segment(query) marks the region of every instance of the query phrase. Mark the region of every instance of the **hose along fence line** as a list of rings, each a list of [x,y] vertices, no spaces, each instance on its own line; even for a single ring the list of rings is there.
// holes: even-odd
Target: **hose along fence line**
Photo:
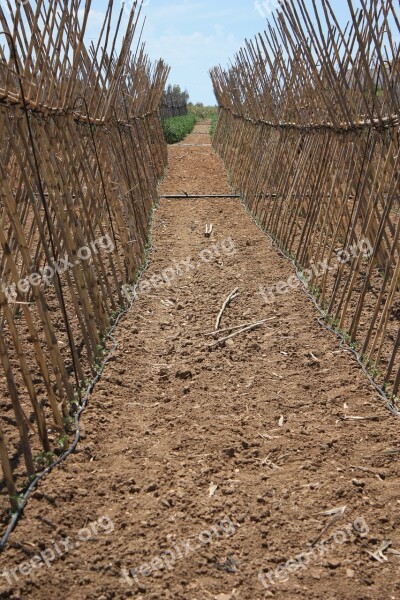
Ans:
[[[99,41],[87,48],[83,42],[91,6],[88,0],[83,8],[73,0],[38,0],[16,5],[15,13],[0,11],[2,34],[0,50],[0,186],[1,204],[0,251],[1,273],[0,300],[0,460],[1,523],[8,519],[7,496],[11,499],[11,510],[18,508],[18,495],[35,475],[68,448],[82,391],[94,375],[103,356],[106,335],[124,303],[123,286],[133,282],[144,263],[149,225],[158,194],[157,187],[167,164],[167,148],[160,125],[159,105],[170,69],[161,61],[151,65],[140,40],[133,46],[134,36],[140,15],[140,7],[130,13],[120,50],[116,50],[123,14],[117,14],[117,32],[109,35],[114,3],[110,0]]]
[[[309,289],[326,315],[326,321],[358,352],[370,374],[393,397],[399,394],[400,378],[399,346],[400,342],[400,259],[399,255],[400,211],[399,173],[400,75],[398,2],[376,0],[361,0],[362,10],[355,12],[349,0],[351,19],[345,28],[340,27],[329,0],[322,0],[308,12],[303,0],[285,0],[267,31],[245,45],[236,56],[232,67],[227,70],[217,67],[210,72],[221,112],[213,145],[225,162],[234,189],[240,192],[248,209],[281,251],[291,258],[308,282]],[[262,290],[267,302],[286,290]]]

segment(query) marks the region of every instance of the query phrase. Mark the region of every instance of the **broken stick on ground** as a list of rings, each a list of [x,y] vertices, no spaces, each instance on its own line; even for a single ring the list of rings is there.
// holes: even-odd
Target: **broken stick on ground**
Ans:
[[[264,321],[260,321],[262,322],[257,322],[249,326],[239,330],[240,331],[236,331],[228,336],[224,337],[210,345],[209,344],[209,348],[213,348],[230,339],[242,333],[246,332],[251,331],[262,326],[264,323]]]
[[[222,317],[225,310],[234,299],[238,296],[239,292],[239,288],[235,288],[228,296],[224,302],[222,307],[219,313],[216,321],[215,330],[219,329]]]

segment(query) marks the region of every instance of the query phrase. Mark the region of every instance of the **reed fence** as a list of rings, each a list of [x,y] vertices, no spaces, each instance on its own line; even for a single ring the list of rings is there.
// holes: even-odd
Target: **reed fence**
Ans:
[[[372,376],[395,396],[400,386],[399,346],[400,342],[400,278],[399,235],[400,231],[399,150],[399,130],[400,78],[398,1],[361,0],[361,10],[354,10],[352,0],[348,1],[350,17],[346,27],[339,24],[329,0],[313,3],[314,9],[307,10],[304,0],[284,0],[268,29],[243,47],[228,70],[217,67],[210,72],[221,111],[213,146],[225,161],[233,187],[241,193],[248,208],[281,249],[306,273],[310,288],[330,322],[361,355]]]
[[[133,282],[144,261],[149,224],[157,193],[157,186],[166,166],[167,152],[158,111],[169,70],[163,62],[150,63],[140,40],[132,47],[141,9],[135,6],[129,16],[122,44],[118,45],[123,13],[117,14],[117,29],[112,34],[113,0],[109,2],[99,41],[87,47],[84,42],[91,6],[90,0],[83,4],[74,0],[32,0],[5,11],[0,7],[1,33],[0,60],[0,245],[1,284],[0,289],[0,434],[0,494],[10,497],[13,510],[18,506],[18,494],[29,479],[68,447],[74,413],[79,405],[81,391],[96,372],[104,349],[104,338],[125,300],[122,292],[124,284]],[[7,517],[4,509],[0,514],[0,522]]]

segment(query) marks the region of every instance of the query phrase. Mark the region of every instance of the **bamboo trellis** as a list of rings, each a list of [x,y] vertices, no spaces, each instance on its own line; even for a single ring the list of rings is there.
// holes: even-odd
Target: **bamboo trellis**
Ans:
[[[339,25],[329,0],[322,0],[308,11],[303,0],[283,0],[267,31],[245,45],[236,56],[234,64],[226,72],[219,66],[210,71],[220,108],[220,116],[214,141],[215,148],[225,161],[233,186],[243,195],[246,205],[282,251],[293,258],[299,267],[309,270],[310,288],[328,314],[328,320],[358,349],[373,376],[394,395],[398,394],[400,383],[399,347],[400,343],[400,259],[399,255],[400,213],[399,173],[400,75],[398,2],[390,0],[361,0],[362,10],[355,11],[351,0],[347,2],[351,16],[346,28]],[[372,252],[365,253],[370,243]]]
[[[91,377],[101,356],[104,337],[121,306],[126,302],[123,293],[124,284],[133,282],[144,261],[148,230],[153,207],[158,197],[157,186],[166,166],[167,152],[158,111],[169,70],[163,62],[150,63],[140,40],[132,47],[141,7],[135,5],[129,16],[122,43],[118,43],[123,13],[118,13],[116,31],[112,27],[114,2],[110,0],[98,43],[87,48],[84,42],[86,28],[91,15],[91,2],[74,0],[36,0],[0,9],[1,27],[4,31],[0,39],[0,269],[0,460],[0,494],[8,490],[13,508],[17,505],[16,494],[38,468],[37,459],[45,463],[67,447],[69,427],[85,380]]]

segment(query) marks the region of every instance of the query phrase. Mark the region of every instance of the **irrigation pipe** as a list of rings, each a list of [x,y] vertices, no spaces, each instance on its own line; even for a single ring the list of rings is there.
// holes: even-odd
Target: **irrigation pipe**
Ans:
[[[316,319],[319,325],[334,334],[341,340],[340,347],[347,352],[353,354],[370,383],[386,403],[386,408],[395,416],[400,417],[400,412],[387,395],[383,387],[377,384],[368,372],[361,355],[347,344],[345,337],[326,323],[325,320],[327,314],[318,304],[316,300],[309,290],[305,282],[303,274],[294,260],[279,247],[273,238],[257,221],[257,220],[245,203],[242,197],[242,203],[246,211],[258,227],[271,241],[272,245],[278,252],[282,256],[292,263],[295,269],[296,274],[302,285],[303,290],[312,302],[321,316]]]
[[[236,194],[180,194],[171,194],[167,195],[163,195],[159,197],[162,199],[195,199],[216,198],[241,198],[241,196]]]
[[[138,284],[137,282],[132,288],[133,298],[128,307],[121,310],[107,335],[107,339],[112,341],[113,347],[103,362],[87,389],[84,397],[75,416],[75,425],[76,429],[74,441],[69,449],[63,454],[53,463],[36,476],[20,499],[17,511],[14,513],[5,533],[0,541],[0,553],[3,551],[11,534],[14,530],[32,493],[43,478],[64,461],[74,452],[81,438],[79,422],[82,414],[87,406],[91,394],[95,386],[100,379],[107,364],[119,346],[118,342],[114,339],[113,334],[122,317],[130,311],[137,297],[136,288]],[[139,277],[147,270],[149,263],[147,257],[145,262],[139,273]]]
[[[304,282],[301,271],[298,271],[294,261],[281,252],[282,255],[289,259],[296,268],[296,276],[300,279],[304,291],[311,300],[319,312],[322,316],[317,318],[318,323],[323,327],[337,336],[341,340],[340,347],[345,351],[353,354],[371,384],[382,398],[386,401],[386,408],[393,414],[398,417],[400,417],[400,412],[387,395],[383,387],[377,384],[368,372],[360,354],[348,345],[343,335],[334,329],[325,322],[325,319],[327,315],[321,308],[314,297],[309,291]]]

